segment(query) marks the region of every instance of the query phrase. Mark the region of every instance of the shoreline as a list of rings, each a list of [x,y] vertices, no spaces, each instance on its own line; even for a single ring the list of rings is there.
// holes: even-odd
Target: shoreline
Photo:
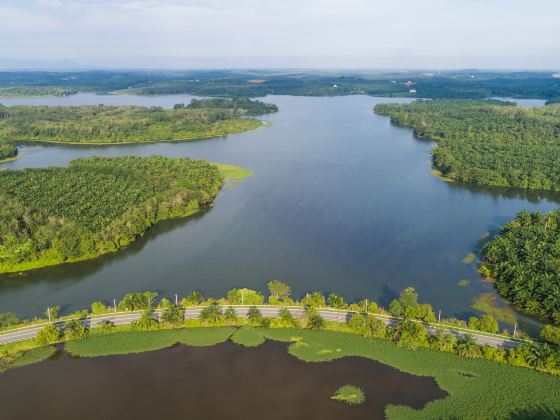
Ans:
[[[155,140],[137,141],[111,142],[71,142],[56,140],[41,140],[19,139],[11,139],[10,141],[17,143],[25,143],[29,144],[34,143],[42,143],[60,145],[85,146],[103,146],[126,145],[147,144],[164,143],[183,142],[200,140],[223,137],[230,135],[243,133],[258,129],[259,128],[272,126],[272,125],[269,121],[253,120],[260,122],[259,126],[243,130],[238,130],[222,134],[216,134],[178,139]]]
[[[20,155],[18,151],[18,154],[15,156],[1,160],[0,159],[0,164],[5,163],[11,162],[16,160],[20,158]]]

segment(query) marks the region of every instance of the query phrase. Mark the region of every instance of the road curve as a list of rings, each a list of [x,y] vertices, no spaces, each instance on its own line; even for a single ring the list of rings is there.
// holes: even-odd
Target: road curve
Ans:
[[[465,328],[447,326],[442,324],[422,323],[431,334],[435,333],[437,327],[443,328],[446,332],[459,338],[467,334],[472,335],[480,345],[481,344],[508,349],[521,345],[525,345],[531,341],[514,340],[506,336],[495,334],[487,334]],[[95,315],[80,321],[88,328],[95,328],[101,322],[107,320],[117,325],[129,324],[140,318],[143,311],[135,311],[133,312],[116,312],[111,314]],[[33,339],[41,329],[50,323],[47,322],[0,332],[0,345]],[[295,317],[300,317],[304,315],[304,308],[300,306],[292,306],[288,307],[265,305],[257,305],[264,317],[277,317],[281,309],[286,309]],[[321,308],[317,310],[321,317],[328,321],[345,323],[356,312],[326,308]],[[186,319],[198,319],[203,306],[185,308],[184,315]],[[383,320],[389,326],[395,326],[401,319],[384,315],[369,313]],[[250,306],[232,305],[239,317],[246,317]],[[52,323],[63,330],[66,321],[53,321]],[[154,312],[155,317],[159,318],[162,310],[157,308]]]

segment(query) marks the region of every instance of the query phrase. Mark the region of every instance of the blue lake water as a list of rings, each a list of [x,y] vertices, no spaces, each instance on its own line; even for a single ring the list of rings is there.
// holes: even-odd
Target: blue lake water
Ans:
[[[366,297],[386,305],[403,288],[412,286],[445,317],[472,315],[471,302],[482,293],[494,293],[493,288],[479,279],[474,264],[463,264],[461,260],[478,246],[481,234],[492,232],[522,209],[547,211],[557,207],[558,195],[475,188],[447,183],[431,175],[431,142],[416,140],[409,129],[392,126],[388,118],[373,114],[372,109],[378,102],[405,102],[409,100],[362,96],[332,97],[268,96],[265,101],[277,103],[280,112],[262,117],[273,125],[243,134],[191,142],[104,146],[23,145],[20,159],[0,165],[1,169],[62,165],[82,156],[160,155],[189,157],[244,166],[255,172],[255,176],[221,195],[212,209],[192,218],[161,223],[127,249],[99,259],[24,273],[0,276],[0,312],[13,311],[26,316],[40,313],[49,305],[60,305],[65,312],[85,307],[95,300],[111,301],[133,291],[158,290],[162,295],[185,294],[197,288],[208,296],[220,296],[235,286],[266,290],[267,281],[277,278],[290,283],[296,296],[315,290],[340,292],[348,300]],[[156,96],[106,96],[79,94],[71,97],[0,100],[5,104],[122,104],[172,107],[174,103],[189,102],[191,95]],[[459,279],[471,279],[467,288],[456,285]],[[521,106],[539,104],[519,101]]]

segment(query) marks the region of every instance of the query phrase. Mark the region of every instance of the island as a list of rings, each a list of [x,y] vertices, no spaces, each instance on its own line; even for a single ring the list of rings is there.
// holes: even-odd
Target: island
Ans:
[[[153,156],[149,157],[89,158],[74,160],[66,167],[52,167],[44,169],[0,170],[0,273],[15,272],[93,258],[122,248],[144,234],[146,230],[159,221],[177,217],[185,217],[211,206],[226,177],[239,179],[252,174],[248,171],[229,165],[221,166],[201,160]]]
[[[260,101],[247,99],[234,100],[228,99],[210,99],[208,100],[196,100],[190,105],[178,104],[172,109],[163,109],[159,107],[121,106],[16,106],[8,107],[0,105],[0,161],[6,152],[4,159],[16,156],[14,142],[22,141],[31,142],[46,142],[72,144],[122,144],[129,143],[190,140],[220,136],[252,130],[262,126],[264,122],[245,116],[252,115],[260,115],[278,111],[276,105],[264,103]]]
[[[390,116],[393,124],[413,128],[415,136],[436,141],[437,145],[433,150],[433,163],[445,178],[473,184],[528,189],[560,191],[560,174],[557,163],[560,159],[560,105],[551,105],[529,108],[520,108],[511,103],[496,101],[450,100],[421,100],[408,104],[380,104],[375,107],[375,113]]]

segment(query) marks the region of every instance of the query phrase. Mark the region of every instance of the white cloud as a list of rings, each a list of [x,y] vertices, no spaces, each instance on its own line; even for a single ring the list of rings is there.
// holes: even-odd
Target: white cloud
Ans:
[[[72,59],[86,63],[110,66],[211,66],[228,67],[245,66],[414,67],[560,67],[560,4],[549,0],[535,0],[529,3],[521,0],[466,1],[454,0],[344,0],[45,0],[25,1],[5,0],[7,6],[0,6],[1,27],[0,48],[4,57],[21,59],[34,58]]]

